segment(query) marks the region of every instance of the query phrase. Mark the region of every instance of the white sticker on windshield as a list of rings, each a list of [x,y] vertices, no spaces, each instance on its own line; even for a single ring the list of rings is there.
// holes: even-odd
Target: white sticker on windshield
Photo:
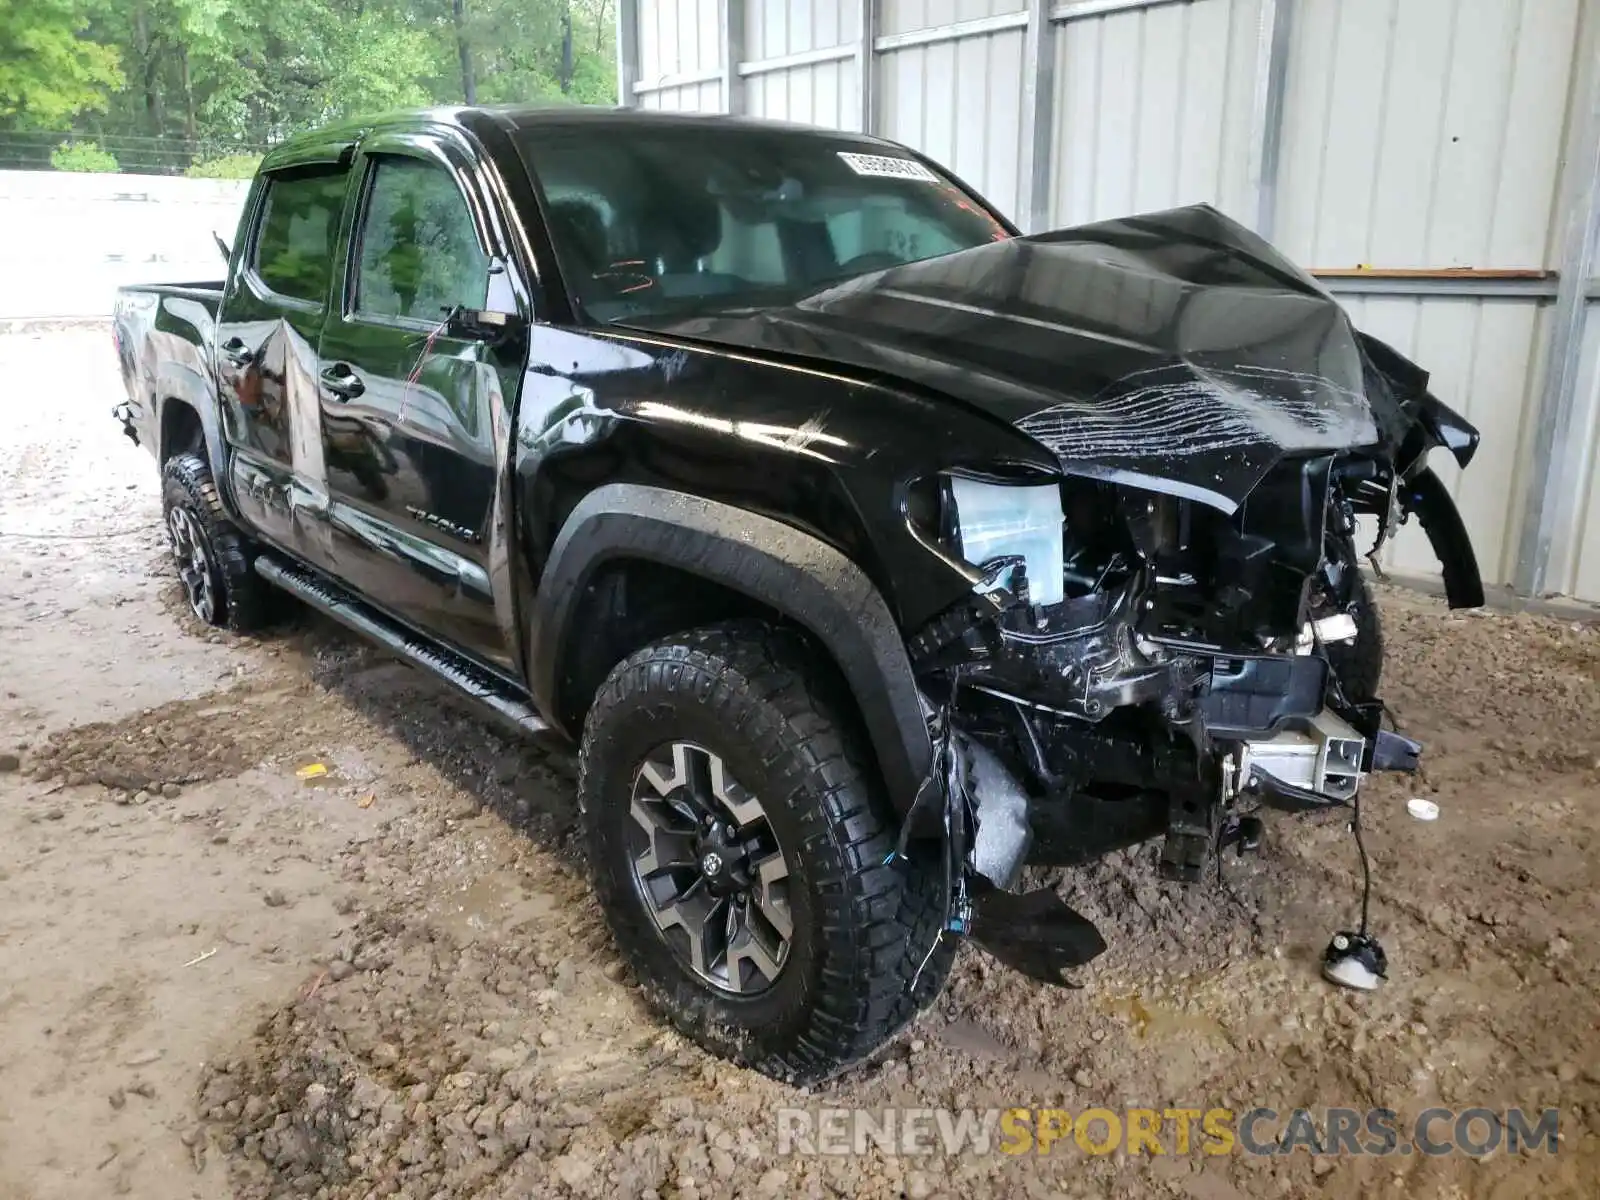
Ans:
[[[922,164],[912,160],[896,157],[846,152],[838,152],[838,156],[858,175],[912,179],[932,183],[938,183],[938,177]]]

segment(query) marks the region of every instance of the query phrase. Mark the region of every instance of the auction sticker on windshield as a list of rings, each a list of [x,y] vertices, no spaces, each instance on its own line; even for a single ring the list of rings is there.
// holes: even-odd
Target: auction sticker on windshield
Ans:
[[[913,179],[933,183],[939,182],[937,176],[922,164],[912,160],[895,157],[840,151],[838,155],[857,175]]]

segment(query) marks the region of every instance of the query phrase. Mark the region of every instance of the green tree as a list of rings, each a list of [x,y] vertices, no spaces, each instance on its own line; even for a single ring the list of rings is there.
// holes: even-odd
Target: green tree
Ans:
[[[98,173],[114,173],[120,169],[116,157],[92,142],[68,141],[60,144],[50,155],[51,165],[57,170],[75,172]]]
[[[465,9],[464,37],[475,69],[477,102],[494,103],[549,100],[588,103],[615,102],[614,19],[609,0],[460,0]],[[449,98],[458,103],[466,98],[464,64]],[[440,81],[441,93],[452,81]]]
[[[208,134],[239,139],[274,140],[310,126],[345,117],[428,103],[435,99],[431,85],[451,49],[444,28],[431,28],[413,20],[405,7],[380,0],[345,5],[333,0],[280,0],[270,7],[254,8],[229,18],[228,53],[207,58],[196,70],[202,127]]]
[[[259,167],[263,155],[251,153],[236,153],[193,162],[183,173],[186,177],[208,179],[247,180],[253,177]]]
[[[267,5],[248,0],[0,0],[0,131],[23,123],[54,130],[58,137],[31,145],[32,162],[64,132],[113,152],[124,169],[175,173],[228,156],[259,153],[264,146],[308,127],[403,107],[470,102],[612,103],[615,95],[613,0],[273,0]],[[56,63],[62,55],[76,56],[77,73]],[[19,39],[45,48],[22,56]]]
[[[122,84],[116,49],[80,37],[90,24],[88,5],[81,0],[0,0],[0,121],[21,128],[59,128],[83,112],[105,108],[110,92]]]

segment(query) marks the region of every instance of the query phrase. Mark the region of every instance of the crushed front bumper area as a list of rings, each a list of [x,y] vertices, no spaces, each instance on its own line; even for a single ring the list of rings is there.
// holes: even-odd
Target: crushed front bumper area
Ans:
[[[1383,727],[1382,703],[1347,704],[1329,684],[1329,664],[1315,654],[1255,657],[1192,657],[1180,673],[1197,687],[1189,702],[1144,706],[1097,722],[978,686],[941,707],[924,698],[932,728],[947,728],[943,827],[947,842],[956,829],[963,878],[971,885],[970,933],[1006,962],[1042,979],[1078,961],[1097,944],[1076,916],[1041,898],[1010,896],[1024,865],[1072,865],[1148,840],[1162,839],[1161,874],[1170,880],[1195,884],[1219,867],[1224,847],[1253,848],[1260,840],[1259,806],[1296,811],[1353,806],[1369,773],[1417,769],[1421,746]],[[1027,927],[1009,932],[1007,922],[1018,920]]]
[[[1366,776],[1380,770],[1416,770],[1420,746],[1382,728],[1385,712],[1353,655],[1363,633],[1356,604],[1324,591],[1298,604],[1304,618],[1293,635],[1260,615],[1253,630],[1209,631],[1202,616],[1184,616],[1171,594],[1197,591],[1194,578],[1142,568],[1113,584],[1051,606],[1029,604],[1025,579],[1016,594],[981,591],[932,620],[907,642],[936,750],[938,787],[924,788],[906,820],[907,835],[942,839],[953,890],[950,931],[969,935],[1006,964],[1050,983],[1104,944],[1051,890],[1014,895],[1023,866],[1076,866],[1143,842],[1161,841],[1160,872],[1168,880],[1197,884],[1221,870],[1224,847],[1252,848],[1261,842],[1260,806],[1297,811],[1356,805]]]
[[[1081,814],[1066,823],[1070,841],[1107,848],[1163,837],[1160,872],[1167,880],[1196,884],[1221,867],[1223,849],[1236,845],[1241,852],[1259,847],[1263,826],[1253,811],[1260,806],[1299,811],[1357,805],[1360,788],[1374,770],[1417,770],[1420,745],[1376,725],[1382,706],[1372,705],[1351,714],[1371,724],[1367,732],[1328,708],[1262,736],[1212,743],[1208,759],[1188,758],[1189,768],[1175,772],[1164,788],[1143,790],[1117,798],[1031,792],[1007,763],[975,736],[956,728],[950,742],[959,815],[945,829],[970,831],[966,866],[953,901],[951,931],[967,935],[1006,965],[1044,983],[1068,984],[1062,973],[1086,965],[1107,947],[1094,923],[1068,906],[1052,887],[1014,894],[1024,864],[1057,862],[1049,853],[1040,859],[1035,833],[1069,811]]]
[[[1352,803],[1365,776],[1370,772],[1391,770],[1416,771],[1420,762],[1421,745],[1396,733],[1379,729],[1370,740],[1334,712],[1323,710],[1301,729],[1280,731],[1269,738],[1240,742],[1223,764],[1224,778],[1233,780],[1236,795],[1258,794],[1271,798],[1275,806],[1294,810]]]
[[[1226,843],[1248,848],[1259,838],[1259,825],[1245,811],[1259,805],[1293,813],[1354,805],[1368,774],[1380,771],[1416,771],[1420,765],[1421,744],[1380,726],[1381,706],[1373,705],[1354,714],[1371,722],[1366,733],[1328,708],[1267,735],[1218,745],[1219,786],[1214,803],[1197,803],[1188,798],[1174,799],[1160,862],[1164,878],[1191,883],[1203,880],[1207,866]]]

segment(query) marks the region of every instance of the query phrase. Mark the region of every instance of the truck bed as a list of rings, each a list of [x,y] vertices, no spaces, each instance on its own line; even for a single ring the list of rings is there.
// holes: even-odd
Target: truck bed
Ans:
[[[225,284],[224,280],[211,280],[191,282],[162,284],[137,284],[121,286],[118,290],[119,301],[123,295],[170,295],[203,300],[207,299],[220,300]]]
[[[113,334],[128,400],[118,413],[129,436],[153,453],[159,453],[160,413],[163,400],[181,394],[193,402],[199,398],[189,395],[197,386],[211,388],[211,358],[214,327],[225,287],[224,280],[168,284],[129,285],[118,289],[113,318]]]

